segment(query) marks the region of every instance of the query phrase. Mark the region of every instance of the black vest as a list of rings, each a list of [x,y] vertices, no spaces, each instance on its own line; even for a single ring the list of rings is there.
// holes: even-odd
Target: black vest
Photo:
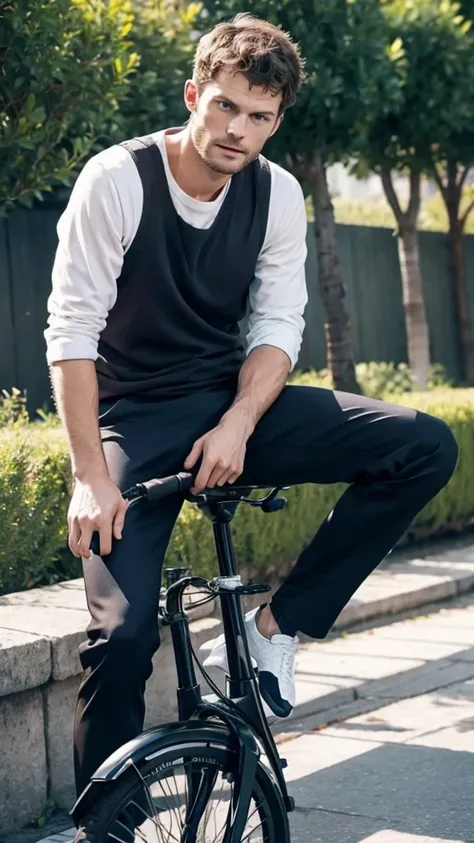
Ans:
[[[261,156],[232,178],[227,194],[211,227],[202,231],[185,222],[177,213],[170,194],[161,152],[153,138],[143,137],[122,143],[134,158],[143,186],[143,210],[136,237],[125,255],[121,274],[117,281],[117,297],[99,341],[96,365],[100,399],[137,394],[165,397],[180,396],[205,389],[236,388],[239,370],[245,357],[239,323],[246,314],[249,286],[253,280],[257,261],[266,233],[271,183],[271,174],[267,160]]]

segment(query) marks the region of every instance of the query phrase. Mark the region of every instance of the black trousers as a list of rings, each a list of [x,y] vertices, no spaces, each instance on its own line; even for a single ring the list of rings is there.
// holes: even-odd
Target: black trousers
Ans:
[[[414,410],[355,395],[311,387],[287,386],[259,423],[248,444],[244,472],[238,484],[280,485],[345,482],[350,484],[309,545],[302,552],[292,572],[271,601],[273,613],[283,632],[301,632],[322,640],[353,593],[392,548],[419,511],[447,484],[457,461],[457,444],[445,422]],[[163,557],[183,501],[179,495],[155,504],[144,503],[128,509],[121,541],[114,541],[111,554],[103,558],[95,554],[82,562],[91,621],[80,654],[84,674],[78,696],[74,734],[76,786],[79,794],[97,767],[111,752],[142,731],[145,711],[144,690],[152,669],[152,657],[159,645],[157,614]],[[179,471],[195,440],[216,425],[233,400],[233,393],[205,392],[167,401],[130,397],[100,407],[100,424],[104,451],[111,477],[122,490],[140,480]]]

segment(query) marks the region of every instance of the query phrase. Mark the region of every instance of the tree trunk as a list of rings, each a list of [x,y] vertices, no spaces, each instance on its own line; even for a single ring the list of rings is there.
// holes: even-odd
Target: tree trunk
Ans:
[[[337,250],[336,233],[333,208],[329,193],[324,162],[320,152],[316,150],[308,179],[310,183],[314,208],[315,224],[314,222],[319,274],[319,284],[326,315],[325,330],[328,368],[331,372],[335,389],[358,394],[361,392],[356,377],[353,348],[350,336],[350,322],[344,301],[347,292],[341,275]]]
[[[435,167],[435,176],[446,207],[449,223],[448,238],[456,307],[456,317],[458,329],[459,347],[464,380],[469,385],[474,385],[474,350],[472,336],[465,258],[463,240],[464,227],[470,208],[461,218],[460,209],[462,194],[462,188],[469,168],[465,168],[458,181],[458,168],[455,162],[449,162],[447,169],[447,180],[445,185]]]
[[[428,382],[430,362],[429,341],[429,333],[426,317],[419,261],[418,235],[416,226],[405,223],[399,228],[398,246],[401,274],[407,338],[409,363],[416,386],[421,390],[425,390]]]
[[[449,219],[449,232],[448,232],[456,308],[456,314],[463,378],[468,385],[474,385],[474,352],[469,311],[467,280],[464,249],[463,244],[463,226],[461,221],[458,217],[458,211],[453,214],[448,213]]]
[[[408,360],[413,378],[418,389],[425,390],[427,386],[430,364],[429,333],[425,309],[419,258],[417,223],[421,198],[420,190],[421,184],[421,173],[414,170],[410,172],[410,197],[407,211],[402,211],[393,184],[390,171],[386,170],[380,175],[386,196],[396,218],[398,227],[398,247],[402,284],[402,290],[408,350]]]

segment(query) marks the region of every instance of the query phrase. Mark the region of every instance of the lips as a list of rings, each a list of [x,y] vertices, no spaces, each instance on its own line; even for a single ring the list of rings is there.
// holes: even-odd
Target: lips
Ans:
[[[235,153],[243,154],[245,152],[242,150],[238,149],[224,145],[220,144],[217,144],[220,148],[226,151],[232,152]]]

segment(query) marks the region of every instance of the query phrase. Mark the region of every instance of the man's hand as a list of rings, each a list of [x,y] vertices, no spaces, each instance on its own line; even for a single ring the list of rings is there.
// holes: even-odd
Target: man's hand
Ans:
[[[100,556],[108,555],[111,551],[113,538],[121,539],[125,516],[129,503],[122,496],[119,490],[108,476],[102,476],[80,481],[76,480],[68,512],[68,521],[69,533],[68,542],[71,552],[77,557],[91,558],[90,546],[93,532],[98,531],[100,535]]]
[[[202,455],[202,462],[193,487],[191,491],[196,494],[207,488],[224,485],[226,483],[234,483],[243,471],[247,442],[250,435],[243,426],[241,418],[223,417],[217,426],[196,441],[184,464],[185,470],[190,470]]]

